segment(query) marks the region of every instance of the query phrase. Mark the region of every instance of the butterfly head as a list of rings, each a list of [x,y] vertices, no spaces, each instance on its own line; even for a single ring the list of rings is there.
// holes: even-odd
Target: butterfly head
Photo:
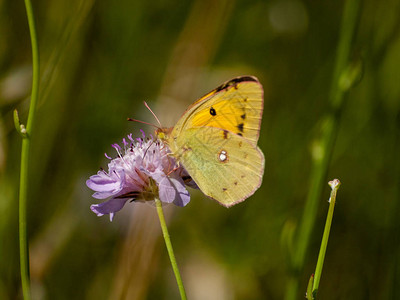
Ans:
[[[156,129],[155,133],[158,138],[165,142],[167,141],[173,128],[161,128],[161,127]]]

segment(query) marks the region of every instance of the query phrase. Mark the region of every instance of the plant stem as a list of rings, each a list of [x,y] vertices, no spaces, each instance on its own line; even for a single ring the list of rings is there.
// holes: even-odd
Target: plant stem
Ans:
[[[32,49],[32,73],[33,71],[32,85],[31,100],[29,113],[27,123],[26,129],[28,134],[31,133],[33,124],[35,119],[36,108],[37,98],[38,100],[39,86],[40,71],[39,64],[39,51],[36,30],[34,15],[32,7],[30,0],[25,0],[25,3],[28,20],[29,27],[31,39]]]
[[[155,201],[157,210],[163,235],[167,249],[171,263],[175,276],[177,282],[181,297],[182,300],[186,300],[187,299],[184,287],[182,281],[181,277],[176,261],[173,249],[165,220],[161,202],[160,200],[156,198]]]
[[[302,272],[311,235],[315,222],[318,206],[318,202],[320,198],[333,151],[338,129],[344,97],[352,84],[347,85],[346,88],[340,85],[340,78],[344,73],[349,64],[350,50],[358,19],[358,14],[361,0],[348,0],[345,1],[335,64],[329,97],[331,108],[323,123],[323,131],[313,150],[313,163],[309,190],[295,245],[292,257],[291,266],[293,273],[292,277],[296,277]],[[298,299],[298,283],[294,280],[289,280],[286,292],[286,300]]]
[[[320,279],[321,277],[324,260],[328,242],[333,216],[336,199],[337,191],[340,186],[340,181],[337,179],[333,179],[335,180],[328,182],[332,189],[329,201],[329,208],[325,226],[322,240],[319,254],[314,277],[312,291],[313,299],[315,299],[319,286]]]
[[[26,300],[30,299],[30,286],[29,263],[29,255],[27,233],[27,223],[26,212],[28,189],[29,158],[30,150],[30,142],[32,134],[32,129],[34,122],[34,118],[36,110],[36,105],[38,97],[39,87],[39,55],[37,38],[33,10],[30,0],[25,0],[25,4],[31,40],[32,50],[32,83],[31,100],[29,112],[26,129],[26,134],[22,141],[20,178],[19,199],[19,233],[20,255],[20,265],[22,289],[24,299]]]

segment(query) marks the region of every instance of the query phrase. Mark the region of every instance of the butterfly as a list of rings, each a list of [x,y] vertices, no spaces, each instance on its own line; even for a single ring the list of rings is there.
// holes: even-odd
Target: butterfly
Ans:
[[[252,76],[240,76],[224,83],[195,102],[187,109],[173,128],[159,128],[156,133],[167,145],[175,158],[187,171],[202,192],[209,197],[217,201],[224,206],[229,207],[243,201],[253,194],[261,185],[264,169],[264,154],[257,145],[260,129],[263,110],[263,88],[257,78]]]

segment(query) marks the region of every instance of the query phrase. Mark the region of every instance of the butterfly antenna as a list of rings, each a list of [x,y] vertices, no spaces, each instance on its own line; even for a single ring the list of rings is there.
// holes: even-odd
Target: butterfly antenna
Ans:
[[[137,120],[138,119],[127,118],[128,121],[131,121],[140,123],[155,127],[156,128],[158,129],[159,127],[153,124],[143,121]]]
[[[160,127],[161,129],[162,127],[161,123],[155,114],[150,108],[146,102],[144,100],[144,104],[148,110],[152,113],[158,123]]]
[[[153,124],[143,121],[131,118],[127,118],[128,121],[131,121],[140,123],[148,125],[154,127],[161,130],[162,126],[159,120],[155,114],[150,108],[146,102],[144,100],[144,104],[146,107],[152,114],[155,118],[159,125],[160,126],[157,126]]]

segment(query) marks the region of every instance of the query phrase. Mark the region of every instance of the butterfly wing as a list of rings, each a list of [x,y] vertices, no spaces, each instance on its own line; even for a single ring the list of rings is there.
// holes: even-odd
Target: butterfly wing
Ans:
[[[232,132],[247,139],[251,144],[256,145],[259,137],[259,133],[263,108],[263,89],[257,78],[250,76],[241,76],[233,79],[223,84],[198,100],[190,106],[172,130],[170,138],[177,140],[181,135],[185,136],[186,130],[196,127],[211,127],[223,129],[227,131]]]
[[[244,200],[253,194],[261,184],[264,168],[264,157],[261,151],[257,146],[263,109],[263,89],[257,78],[249,76],[241,76],[228,81],[198,100],[188,108],[171,132],[167,134],[167,142],[173,154],[186,169],[203,193],[228,207]]]
[[[258,189],[261,184],[264,168],[264,156],[260,149],[244,138],[234,133],[225,131],[221,129],[212,127],[195,127],[188,129],[185,133],[185,145],[179,150],[177,157],[204,194],[216,200],[226,207],[229,207],[244,200],[250,196]]]

